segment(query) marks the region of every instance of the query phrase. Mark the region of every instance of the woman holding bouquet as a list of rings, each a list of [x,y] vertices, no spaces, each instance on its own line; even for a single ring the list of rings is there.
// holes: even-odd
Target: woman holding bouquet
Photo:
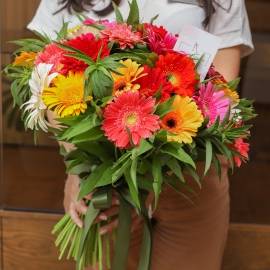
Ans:
[[[191,199],[193,203],[189,202],[186,198],[175,192],[172,188],[166,187],[161,195],[158,208],[153,214],[154,225],[153,230],[152,270],[176,270],[180,269],[187,270],[220,270],[229,224],[229,185],[227,173],[228,164],[225,158],[221,157],[222,161],[222,169],[221,182],[213,167],[203,180],[201,190],[190,180],[190,185],[196,193]],[[220,37],[222,41],[220,49],[214,61],[215,68],[228,80],[232,80],[238,76],[241,57],[248,55],[253,49],[246,10],[244,0],[203,0],[199,1],[189,0],[138,0],[142,17],[146,22],[159,13],[155,23],[163,26],[173,33],[179,33],[184,25],[193,25]],[[29,29],[44,32],[53,38],[61,27],[63,21],[69,21],[72,27],[79,23],[75,13],[81,12],[88,17],[99,19],[110,19],[114,17],[111,0],[61,0],[57,1],[47,0],[42,0],[34,18],[28,26]],[[81,213],[85,213],[87,209],[84,201],[76,201],[79,190],[79,179],[73,175],[69,175],[66,182],[64,203],[65,209],[77,224],[82,228],[82,222],[79,217]],[[136,269],[141,238],[141,228],[137,219],[134,219],[134,231],[130,250],[128,270]],[[116,199],[112,208],[99,216],[99,220],[106,220],[118,212],[117,201]],[[127,13],[129,6],[126,0],[116,1],[123,14]],[[114,222],[99,231],[103,234],[110,232],[118,224]],[[197,164],[198,170],[202,170],[204,164]],[[66,145],[67,150],[73,146]],[[91,199],[91,194],[86,198]]]

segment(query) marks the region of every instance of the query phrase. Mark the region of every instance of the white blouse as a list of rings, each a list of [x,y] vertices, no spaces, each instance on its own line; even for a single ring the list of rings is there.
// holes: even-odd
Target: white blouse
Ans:
[[[241,45],[242,53],[242,57],[250,54],[254,49],[251,36],[248,18],[244,0],[232,0],[231,6],[228,0],[217,0],[218,4],[215,4],[216,11],[211,19],[209,26],[205,30],[222,38],[222,40],[220,48],[226,48],[234,46]],[[203,21],[205,16],[203,8],[197,5],[180,3],[175,0],[138,0],[142,21],[148,21],[159,13],[159,15],[155,23],[164,26],[171,32],[176,34],[180,32],[183,26],[192,25],[203,29]],[[56,33],[61,27],[64,20],[70,22],[70,27],[76,26],[80,21],[75,14],[69,14],[67,10],[63,10],[55,15],[53,14],[62,7],[57,4],[57,0],[41,0],[39,7],[33,19],[28,25],[28,29],[46,33],[54,39]],[[105,17],[101,17],[91,10],[83,13],[83,14],[94,19],[114,19],[114,13],[112,12]],[[119,7],[123,14],[127,14],[129,7],[127,0],[121,0]]]

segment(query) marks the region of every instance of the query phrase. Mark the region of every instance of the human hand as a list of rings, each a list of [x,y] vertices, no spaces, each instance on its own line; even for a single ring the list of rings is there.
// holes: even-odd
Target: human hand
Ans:
[[[64,197],[64,206],[65,212],[69,214],[74,223],[78,225],[81,229],[83,226],[83,221],[81,218],[81,216],[86,214],[87,208],[86,201],[92,199],[92,193],[86,196],[82,200],[78,201],[77,199],[79,192],[79,186],[80,180],[78,176],[74,175],[69,175],[66,181]],[[111,207],[101,212],[98,216],[95,221],[96,223],[102,221],[108,221],[108,223],[100,228],[100,234],[103,235],[111,232],[117,228],[119,222],[118,218],[114,218],[119,214],[119,201],[116,194],[113,194],[112,203]],[[142,218],[133,210],[132,217],[132,230],[135,230],[142,222]]]

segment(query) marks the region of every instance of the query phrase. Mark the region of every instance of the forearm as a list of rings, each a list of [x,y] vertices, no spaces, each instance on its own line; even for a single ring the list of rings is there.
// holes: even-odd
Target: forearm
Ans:
[[[225,78],[225,79],[229,81],[234,79],[239,76],[240,64],[240,57],[241,51],[239,46],[235,46],[237,47],[233,47],[219,50],[214,60],[214,65],[217,71],[221,73]]]

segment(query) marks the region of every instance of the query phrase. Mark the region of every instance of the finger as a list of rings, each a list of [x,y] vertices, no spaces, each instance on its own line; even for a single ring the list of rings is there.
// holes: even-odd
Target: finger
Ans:
[[[71,218],[75,224],[81,228],[83,227],[83,223],[79,216],[78,212],[77,212],[75,207],[73,204],[70,208],[70,209],[69,213]]]
[[[77,202],[75,206],[78,213],[83,214],[85,215],[87,211],[88,208],[87,207],[84,201],[82,200],[78,202]]]
[[[119,206],[120,205],[120,201],[119,200],[115,195],[112,199],[112,206]]]
[[[117,229],[118,223],[118,219],[115,220],[108,224],[101,227],[99,231],[100,235],[104,235],[110,232],[112,232],[116,227]]]
[[[112,217],[118,214],[119,212],[119,207],[113,207],[105,211],[100,213],[97,218],[96,217],[95,223],[97,223],[101,221],[107,221],[109,217]]]
[[[109,209],[104,211],[99,215],[106,216],[108,220],[109,217],[112,217],[118,214],[119,212],[119,208],[118,206],[114,206]]]
[[[89,200],[91,200],[93,196],[93,194],[91,193],[89,194],[85,196],[84,195],[84,199]]]

